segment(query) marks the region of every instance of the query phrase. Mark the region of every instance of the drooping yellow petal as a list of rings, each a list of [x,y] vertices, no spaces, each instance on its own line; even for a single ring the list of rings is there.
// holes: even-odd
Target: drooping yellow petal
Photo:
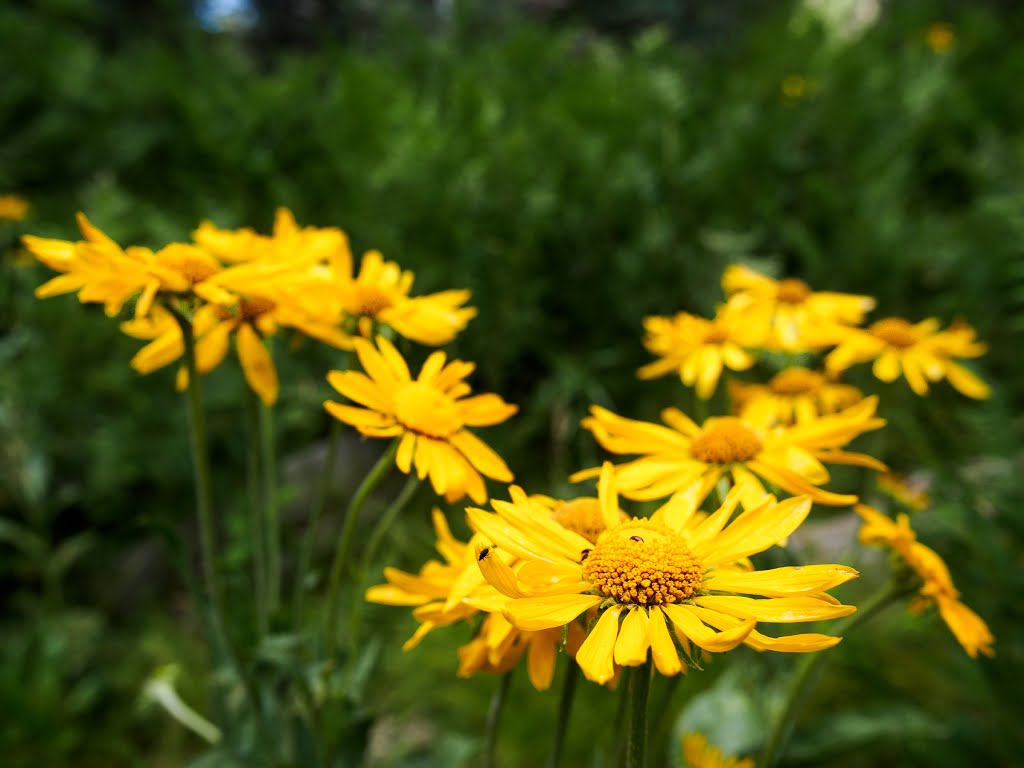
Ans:
[[[693,601],[700,606],[741,618],[751,618],[758,621],[780,623],[823,620],[841,617],[854,612],[857,607],[850,605],[838,605],[808,597],[768,598],[760,599],[738,596],[698,596]]]
[[[761,552],[787,537],[805,520],[811,508],[811,501],[805,497],[795,497],[775,504],[767,503],[753,510],[746,511],[734,520],[731,525],[716,538],[696,551],[706,567],[734,562],[744,557]]]
[[[674,604],[666,604],[660,608],[681,632],[694,643],[705,650],[712,652],[722,652],[730,650],[743,642],[753,629],[756,623],[753,619],[747,620],[727,630],[716,632],[707,626],[698,618],[697,609],[693,606]]]
[[[602,685],[612,679],[615,673],[613,658],[619,626],[618,619],[623,607],[615,604],[603,613],[578,651],[576,657],[576,661],[588,679]]]
[[[571,594],[521,598],[510,602],[504,612],[505,617],[515,626],[524,630],[538,630],[564,626],[584,612],[599,605],[603,599],[599,596],[584,594]]]
[[[513,598],[525,597],[526,593],[519,588],[516,574],[497,554],[494,547],[479,544],[475,547],[477,564],[485,579],[501,593]]]
[[[554,675],[557,653],[556,640],[538,632],[531,639],[527,655],[527,669],[530,680],[536,690],[540,691],[547,690],[550,686]]]
[[[276,401],[278,394],[278,382],[276,370],[269,352],[256,332],[248,323],[241,323],[238,328],[236,338],[237,351],[246,381],[267,407],[272,406]]]
[[[614,662],[622,666],[637,666],[645,663],[650,645],[648,629],[649,620],[647,612],[643,607],[637,606],[628,610],[619,630],[614,649]]]
[[[682,667],[677,650],[666,625],[664,615],[659,607],[651,607],[649,615],[648,635],[650,642],[651,653],[655,666],[662,675],[673,676],[681,671]]]

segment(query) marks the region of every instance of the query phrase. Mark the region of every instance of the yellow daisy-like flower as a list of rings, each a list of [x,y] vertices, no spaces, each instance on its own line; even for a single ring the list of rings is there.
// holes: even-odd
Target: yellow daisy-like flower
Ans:
[[[919,597],[910,607],[915,612],[919,612],[931,603],[935,604],[943,620],[971,658],[976,658],[979,652],[990,657],[994,656],[993,646],[995,639],[983,619],[961,601],[946,564],[935,551],[917,541],[906,514],[898,514],[896,522],[867,505],[858,505],[854,508],[865,521],[859,532],[860,541],[865,544],[880,544],[888,546],[899,555],[922,581]]]
[[[644,319],[645,336],[643,342],[648,351],[662,358],[641,368],[638,373],[640,378],[648,379],[676,372],[685,385],[696,387],[697,395],[702,399],[711,398],[724,367],[737,371],[749,369],[756,360],[743,348],[760,346],[762,340],[761,335],[735,313],[721,312],[711,321],[685,312],[681,312],[672,317],[652,316]]]
[[[19,196],[10,194],[0,195],[0,220],[19,221],[23,219],[27,216],[30,206],[28,202]]]
[[[598,406],[591,406],[591,415],[581,422],[603,448],[615,454],[642,454],[639,458],[615,468],[617,489],[629,499],[648,500],[674,495],[692,497],[699,506],[723,476],[731,475],[733,484],[742,490],[744,507],[756,505],[766,493],[762,480],[792,495],[806,494],[817,503],[842,506],[856,503],[856,495],[833,493],[820,488],[831,479],[825,464],[851,464],[884,471],[886,465],[866,455],[838,450],[858,435],[884,426],[885,420],[874,416],[878,398],[871,397],[836,414],[795,425],[766,427],[739,417],[711,417],[700,426],[676,408],[665,409],[661,414],[666,426],[624,418]],[[577,481],[597,474],[597,468],[576,473],[570,480]]]
[[[684,668],[671,631],[686,651],[691,643],[708,652],[724,652],[744,643],[759,650],[810,652],[834,646],[841,639],[819,634],[798,634],[773,639],[755,630],[757,622],[798,622],[840,617],[856,609],[839,603],[825,591],[858,576],[855,570],[835,564],[786,567],[759,572],[737,568],[734,564],[790,535],[807,517],[812,502],[804,496],[777,503],[772,497],[729,522],[740,500],[734,489],[720,508],[694,527],[687,524],[695,509],[689,505],[667,505],[650,518],[620,521],[617,502],[603,503],[607,526],[595,543],[550,521],[539,520],[519,503],[492,502],[495,513],[473,508],[466,509],[472,526],[493,543],[477,547],[477,563],[486,579],[510,599],[503,615],[521,630],[537,631],[570,625],[595,609],[599,615],[575,657],[586,678],[601,684],[613,679],[617,666],[637,666],[646,663],[649,651],[657,670],[666,675],[676,675]],[[500,554],[507,552],[521,561],[513,570]]]
[[[935,22],[928,26],[925,35],[925,41],[927,45],[935,54],[940,55],[947,53],[954,45],[956,38],[955,32],[953,28],[949,23],[943,22]]]
[[[368,588],[365,599],[380,604],[414,607],[413,615],[421,624],[402,648],[407,651],[417,646],[426,634],[437,628],[472,619],[480,611],[488,612],[472,640],[457,650],[459,660],[458,677],[468,677],[478,672],[502,673],[514,667],[525,654],[530,682],[539,690],[547,690],[552,682],[558,650],[562,639],[560,630],[525,632],[512,626],[500,613],[507,599],[486,582],[476,565],[475,551],[478,537],[467,543],[458,541],[452,534],[442,513],[434,508],[433,521],[437,538],[437,550],[445,561],[429,560],[415,576],[391,567],[384,570],[387,583]],[[566,649],[571,658],[584,638],[581,630],[568,637]]]
[[[421,480],[429,475],[434,491],[452,503],[467,495],[479,504],[488,497],[482,476],[509,483],[514,477],[502,458],[466,427],[490,426],[505,421],[518,411],[517,406],[509,404],[493,393],[467,397],[472,390],[464,380],[475,368],[473,363],[456,360],[446,363],[446,354],[438,349],[429,356],[416,379],[412,378],[407,364],[393,344],[382,336],[377,336],[376,346],[361,338],[354,339],[354,348],[365,373],[354,371],[330,371],[327,381],[341,394],[363,407],[358,407],[327,401],[324,406],[334,417],[371,437],[400,437],[395,463],[402,472],[410,473],[414,465]]]
[[[351,270],[351,257],[348,238],[345,232],[337,228],[300,227],[289,209],[281,207],[276,210],[271,236],[262,235],[249,228],[227,230],[216,227],[211,221],[206,220],[192,233],[193,241],[224,263],[237,264],[255,261],[285,261],[299,254],[316,262],[332,261],[347,265]]]
[[[353,278],[351,261],[337,261],[331,264],[331,277],[318,286],[325,300],[339,301],[341,311],[348,316],[356,319],[359,332],[365,337],[371,337],[376,325],[386,325],[402,336],[416,342],[433,346],[448,344],[478,312],[475,308],[462,306],[471,298],[469,290],[448,290],[421,296],[410,296],[415,275],[410,271],[401,269],[397,263],[385,260],[379,251],[370,250],[363,255],[357,277]]]
[[[798,424],[812,421],[821,416],[831,415],[851,406],[864,398],[863,393],[855,387],[830,380],[824,374],[794,365],[778,373],[766,384],[759,384],[729,381],[729,391],[734,411],[743,418],[758,424]]]
[[[730,311],[742,313],[748,323],[763,330],[769,347],[791,352],[820,348],[835,343],[832,336],[842,333],[846,327],[859,324],[875,304],[875,300],[867,296],[842,293],[813,291],[805,282],[795,278],[776,280],[741,265],[731,265],[724,271],[722,284]],[[829,335],[822,334],[825,327],[831,330]]]
[[[707,739],[701,733],[688,733],[682,737],[682,747],[683,755],[689,768],[756,768],[753,760],[749,758],[738,758],[727,756],[718,748],[708,743]]]
[[[901,318],[892,317],[880,320],[865,329],[852,331],[824,360],[829,373],[838,373],[857,363],[873,360],[872,371],[877,378],[885,382],[892,382],[902,374],[914,392],[922,396],[929,392],[929,383],[946,378],[953,387],[968,397],[985,400],[991,392],[987,384],[966,368],[954,362],[952,358],[974,358],[986,353],[987,347],[976,340],[974,329],[964,323],[956,323],[944,331],[939,331],[939,320],[932,318],[913,324]]]

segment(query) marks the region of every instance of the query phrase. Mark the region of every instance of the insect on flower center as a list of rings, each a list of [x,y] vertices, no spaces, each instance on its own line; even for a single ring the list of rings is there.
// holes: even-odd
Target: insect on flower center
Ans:
[[[782,280],[778,283],[777,294],[777,298],[779,302],[790,304],[799,304],[803,302],[810,296],[811,292],[810,288],[804,281],[794,278],[787,278]]]
[[[353,314],[371,317],[375,317],[385,310],[393,306],[393,300],[390,294],[376,285],[361,285],[356,286],[353,298],[354,299]]]
[[[750,460],[760,453],[763,446],[759,437],[740,419],[733,417],[722,417],[710,420],[702,430],[693,440],[690,447],[691,456],[707,464],[728,464]]]
[[[634,519],[622,523],[604,533],[583,562],[583,576],[597,593],[613,599],[620,603],[648,606],[682,602],[693,597],[699,591],[703,577],[703,566],[678,534],[662,525],[647,519]]]
[[[556,507],[551,516],[553,520],[563,527],[580,535],[593,543],[606,528],[599,500],[591,497],[581,497],[563,503]]]
[[[394,396],[395,418],[406,428],[412,432],[439,439],[450,437],[462,427],[463,423],[453,400],[448,396],[427,384],[419,382],[411,382],[404,385]]]
[[[910,323],[901,318],[886,318],[876,322],[868,328],[871,333],[891,346],[899,348],[907,348],[913,346],[917,340],[913,327]]]
[[[823,377],[819,374],[804,368],[797,367],[784,370],[773,377],[769,383],[769,387],[777,395],[797,395],[811,393],[818,389],[823,382]]]

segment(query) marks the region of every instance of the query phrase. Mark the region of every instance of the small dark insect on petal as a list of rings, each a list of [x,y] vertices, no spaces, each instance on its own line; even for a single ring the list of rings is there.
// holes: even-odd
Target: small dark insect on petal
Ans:
[[[586,560],[589,556],[592,550],[588,548],[589,549],[583,549],[581,552],[581,562]]]
[[[478,562],[483,561],[488,555],[490,551],[490,547],[484,547],[480,552],[478,556]]]
[[[643,538],[637,535],[630,536],[630,540],[635,542],[642,543],[644,542]]]

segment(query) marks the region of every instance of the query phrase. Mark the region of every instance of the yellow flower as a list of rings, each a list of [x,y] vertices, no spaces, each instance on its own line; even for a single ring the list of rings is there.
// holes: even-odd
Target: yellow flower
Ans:
[[[705,737],[698,733],[688,733],[682,737],[682,748],[684,757],[690,768],[756,768],[753,760],[749,758],[740,759],[724,755],[720,749],[708,743]]]
[[[935,22],[928,26],[925,35],[925,39],[926,43],[933,53],[939,55],[947,53],[955,43],[956,37],[953,27],[949,23],[943,22]]]
[[[836,342],[832,338],[843,333],[846,327],[862,322],[864,315],[874,307],[875,301],[872,297],[834,292],[815,292],[804,282],[793,277],[778,281],[740,265],[730,265],[725,271],[722,282],[730,311],[742,313],[746,322],[763,331],[770,347],[789,352],[818,349]]]
[[[888,472],[878,475],[877,482],[880,490],[899,503],[913,510],[918,511],[924,510],[930,503],[930,498],[927,489],[928,483],[927,479],[912,481],[899,473]]]
[[[474,364],[458,360],[446,364],[446,355],[438,350],[430,355],[414,381],[405,361],[392,343],[382,336],[377,336],[377,346],[361,338],[354,339],[355,350],[365,373],[354,371],[330,371],[328,381],[339,393],[364,407],[357,407],[326,401],[324,406],[334,417],[371,437],[401,437],[395,463],[402,472],[411,473],[414,464],[420,479],[429,476],[435,492],[453,503],[467,495],[479,504],[488,497],[482,476],[509,483],[514,477],[503,459],[466,428],[498,424],[510,418],[519,409],[492,393],[467,397],[471,390],[464,380],[474,369]]]
[[[831,479],[824,463],[851,464],[884,471],[885,465],[866,455],[838,450],[858,435],[885,425],[885,420],[874,417],[878,398],[872,396],[841,412],[796,425],[765,427],[740,417],[711,417],[699,426],[675,407],[663,410],[662,418],[668,426],[627,419],[598,406],[591,406],[591,415],[582,421],[582,426],[591,431],[602,448],[617,454],[642,454],[639,458],[615,468],[617,489],[629,499],[648,500],[674,495],[692,496],[698,506],[723,476],[731,475],[733,484],[743,491],[745,507],[756,505],[766,493],[762,480],[790,494],[805,494],[818,503],[841,506],[856,503],[856,495],[831,493],[819,487]],[[593,476],[598,470],[590,469],[574,474],[573,481]]]
[[[351,261],[333,263],[331,278],[319,287],[340,303],[340,308],[346,315],[356,319],[360,333],[366,337],[372,336],[376,325],[386,325],[405,338],[432,346],[439,346],[449,343],[478,312],[475,308],[462,306],[471,298],[469,290],[448,290],[416,297],[409,296],[415,278],[411,271],[401,269],[397,263],[385,260],[379,251],[370,250],[363,255],[357,277],[353,278]]]
[[[800,75],[788,75],[783,80],[780,87],[783,96],[785,100],[792,103],[797,102],[804,98],[810,91],[810,82],[804,77]]]
[[[895,551],[917,575],[922,582],[918,598],[910,607],[915,612],[919,612],[930,603],[935,603],[943,620],[971,658],[976,658],[979,652],[990,657],[994,656],[994,638],[985,622],[972,610],[961,602],[946,564],[934,550],[916,541],[916,534],[911,528],[907,514],[898,514],[896,522],[867,505],[857,505],[855,509],[865,521],[859,532],[860,541],[865,544],[883,544]]]
[[[478,672],[502,673],[514,667],[525,653],[530,681],[539,690],[550,688],[561,638],[560,630],[525,632],[514,628],[499,612],[508,600],[486,583],[475,562],[476,537],[468,543],[459,542],[452,534],[442,513],[434,508],[433,521],[437,538],[437,550],[445,561],[429,560],[415,576],[391,567],[384,570],[387,583],[369,588],[365,594],[368,601],[382,604],[414,607],[413,615],[421,624],[402,648],[407,651],[415,647],[433,629],[472,619],[480,610],[488,612],[472,640],[457,650],[459,661],[458,677],[468,677]],[[581,630],[568,637],[567,650],[571,658],[583,639]]]
[[[16,195],[6,194],[8,195],[0,195],[0,220],[19,221],[26,217],[30,207],[28,202],[22,198]]]
[[[892,382],[902,374],[914,392],[922,396],[929,392],[929,383],[946,378],[953,387],[968,397],[984,399],[990,396],[990,387],[966,368],[954,362],[951,358],[975,358],[985,353],[987,347],[976,340],[974,330],[965,323],[956,323],[944,331],[939,331],[939,320],[930,318],[914,325],[901,318],[892,317],[880,320],[863,330],[852,330],[842,342],[825,357],[825,366],[830,373],[838,373],[857,363],[873,360],[873,374],[883,382]]]
[[[662,358],[639,369],[639,378],[648,379],[676,371],[685,385],[696,386],[696,392],[701,399],[711,398],[724,367],[737,371],[749,369],[756,360],[743,348],[759,346],[762,340],[748,323],[734,313],[720,312],[712,321],[682,311],[673,317],[653,316],[644,319],[645,336],[644,345],[653,354]]]
[[[829,380],[821,373],[804,368],[794,366],[779,372],[766,385],[740,382],[734,380],[729,382],[729,391],[734,411],[743,418],[759,424],[789,424],[810,422],[821,416],[833,414],[853,405],[864,398],[862,392],[855,387]]]
[[[503,615],[518,629],[536,631],[572,625],[580,617],[596,610],[599,615],[575,657],[586,678],[601,684],[613,679],[617,666],[644,665],[650,652],[656,667],[664,675],[675,675],[684,669],[669,627],[686,650],[691,642],[707,652],[724,652],[744,643],[759,650],[807,652],[831,647],[841,639],[819,634],[797,634],[774,639],[755,630],[757,622],[795,622],[834,618],[852,613],[856,608],[840,604],[824,592],[859,575],[852,569],[834,564],[787,567],[760,572],[734,567],[737,562],[766,549],[793,532],[804,521],[812,503],[805,496],[776,503],[772,496],[728,522],[738,504],[739,493],[733,490],[719,509],[695,526],[689,524],[694,506],[668,504],[650,518],[621,521],[617,501],[610,499],[601,505],[607,527],[595,542],[531,513],[522,500],[492,501],[495,514],[472,508],[466,510],[473,528],[490,540],[489,546],[477,545],[477,563],[487,581],[510,598]],[[517,568],[509,567],[502,554],[520,559]]]
[[[220,229],[207,219],[192,233],[193,241],[223,262],[237,264],[254,261],[284,261],[297,255],[308,257],[315,261],[333,261],[346,262],[351,270],[351,257],[347,234],[338,228],[299,227],[291,211],[283,207],[277,209],[271,236],[262,235],[249,228],[229,230]]]

